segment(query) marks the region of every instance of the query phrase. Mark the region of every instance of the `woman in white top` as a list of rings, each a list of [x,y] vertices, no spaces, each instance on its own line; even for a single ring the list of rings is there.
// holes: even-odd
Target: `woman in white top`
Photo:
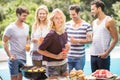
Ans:
[[[44,38],[47,34],[49,32],[48,27],[48,10],[47,6],[43,5],[39,6],[40,7],[36,10],[35,17],[35,21],[32,27],[31,42],[32,40],[32,57],[33,65],[36,66],[41,66],[42,64],[42,55],[37,53],[37,50],[39,46],[42,42],[44,39]]]

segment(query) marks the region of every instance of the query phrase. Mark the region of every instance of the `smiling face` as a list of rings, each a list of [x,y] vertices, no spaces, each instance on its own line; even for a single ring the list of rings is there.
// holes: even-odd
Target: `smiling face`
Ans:
[[[51,30],[55,30],[55,31],[60,33],[61,34],[65,32],[65,26],[66,18],[62,10],[61,10],[57,8],[53,10],[49,18],[50,20],[49,25]]]
[[[59,13],[56,12],[53,18],[53,22],[56,28],[60,28],[63,24],[63,19],[62,14],[58,12]]]
[[[16,14],[18,19],[18,21],[23,22],[25,22],[26,19],[28,14],[29,14],[29,13],[28,9],[24,6],[18,6],[16,10]]]
[[[41,21],[45,21],[47,18],[47,13],[44,9],[40,9],[37,14],[39,20]]]
[[[77,21],[75,20],[79,19],[80,15],[79,11],[78,13],[74,10],[70,10],[69,14],[70,12],[70,19],[71,17],[73,21]]]
[[[26,13],[20,13],[22,14],[17,14],[18,20],[21,22],[25,22],[26,19],[28,14]]]
[[[97,18],[99,14],[99,8],[97,8],[95,4],[93,5],[91,5],[91,12],[93,17]]]

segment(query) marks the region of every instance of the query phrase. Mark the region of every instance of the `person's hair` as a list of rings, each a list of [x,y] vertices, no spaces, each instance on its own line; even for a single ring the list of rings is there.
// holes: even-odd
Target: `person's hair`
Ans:
[[[96,5],[97,8],[101,7],[102,11],[104,11],[105,5],[103,1],[101,0],[95,0],[91,2],[91,5]]]
[[[21,5],[17,7],[16,11],[16,15],[18,14],[22,15],[20,14],[25,13],[29,14],[29,13],[28,9],[24,6]]]
[[[75,10],[76,13],[79,13],[80,11],[81,10],[79,5],[70,5],[69,10]]]
[[[59,33],[64,33],[65,31],[65,26],[66,18],[62,10],[61,10],[57,8],[53,10],[51,14],[49,20],[50,18],[49,25],[49,29],[51,30],[55,30],[56,32],[56,28],[55,25],[53,21],[54,16],[59,13],[63,16],[62,17],[63,22],[61,28],[60,27],[61,32]]]
[[[49,12],[47,6],[43,5],[39,6],[36,10],[35,17],[35,21],[33,25],[33,28],[32,28],[34,32],[39,26],[40,24],[40,19],[38,18],[38,14],[39,10],[45,10],[47,15],[47,16],[44,22],[43,22],[47,27],[48,21],[48,14]]]

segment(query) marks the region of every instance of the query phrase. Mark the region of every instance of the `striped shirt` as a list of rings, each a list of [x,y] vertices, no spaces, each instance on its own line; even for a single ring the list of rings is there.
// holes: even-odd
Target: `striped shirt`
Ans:
[[[68,37],[68,43],[70,44],[70,48],[69,52],[68,57],[80,57],[85,55],[85,44],[79,44],[81,43],[74,44],[70,42],[70,37],[74,37],[76,39],[86,39],[86,34],[93,32],[92,31],[91,25],[88,23],[84,21],[83,20],[82,25],[76,28],[72,26],[73,22],[71,21],[70,21],[66,23],[66,30]]]

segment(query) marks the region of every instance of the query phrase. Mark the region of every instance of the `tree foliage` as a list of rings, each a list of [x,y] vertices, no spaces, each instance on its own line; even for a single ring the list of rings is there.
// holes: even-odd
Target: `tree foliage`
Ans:
[[[20,5],[24,5],[25,6],[29,9],[30,13],[28,16],[27,21],[26,19],[26,24],[27,22],[30,26],[30,30],[31,28],[32,23],[33,25],[35,11],[38,6],[37,4],[30,2],[29,2],[26,0],[27,1],[23,0],[15,0],[8,2],[5,4],[1,4],[1,6],[2,10],[1,8],[2,12],[3,18],[0,17],[1,18],[0,25],[0,35],[1,33],[0,37],[1,39],[4,30],[7,25],[10,25],[8,24],[16,20],[17,16],[16,18],[16,13],[15,12],[16,8]],[[4,1],[3,3],[5,3]],[[1,15],[1,11],[0,13]],[[31,5],[33,6],[30,6]]]
[[[44,4],[48,6],[49,11],[50,13],[53,9],[57,8],[60,8],[65,14],[68,22],[69,19],[70,21],[69,13],[69,9],[68,11],[69,6],[73,4],[77,4],[80,5],[81,9],[81,18],[85,20],[90,23],[91,23],[92,19],[90,12],[90,2],[94,0],[28,0],[30,1],[26,0],[0,0],[0,36],[2,36],[4,29],[8,24],[16,19],[16,16],[15,11],[17,6],[21,5],[25,5],[29,9],[30,13],[26,21],[26,24],[27,22],[30,26],[30,31],[31,29],[31,27],[34,21],[35,11],[38,6],[42,4]],[[106,8],[105,13],[113,17],[114,19],[115,17],[116,24],[120,35],[120,22],[119,24],[120,20],[120,15],[119,17],[120,11],[119,12],[120,6],[120,0],[102,0],[105,2],[106,6]]]
[[[117,2],[111,6],[114,6],[112,7],[114,11],[114,16],[112,17],[114,17],[116,22],[116,26],[118,30],[118,31],[120,35],[120,2]],[[120,38],[119,39],[120,41]]]

